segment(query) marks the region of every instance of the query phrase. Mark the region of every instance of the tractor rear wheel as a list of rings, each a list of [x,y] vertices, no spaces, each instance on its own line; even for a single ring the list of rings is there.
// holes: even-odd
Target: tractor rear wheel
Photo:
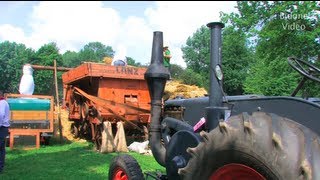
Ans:
[[[192,157],[185,168],[180,168],[178,172],[183,179],[209,179],[213,180],[220,179],[320,179],[320,140],[318,136],[309,129],[291,120],[273,114],[269,114],[262,112],[256,112],[251,115],[244,113],[230,118],[226,121],[221,121],[218,127],[208,133],[200,133],[204,141],[194,148],[187,148]]]
[[[142,171],[137,161],[131,156],[126,154],[124,154],[114,157],[110,165],[109,172],[109,180],[140,180],[144,179]]]

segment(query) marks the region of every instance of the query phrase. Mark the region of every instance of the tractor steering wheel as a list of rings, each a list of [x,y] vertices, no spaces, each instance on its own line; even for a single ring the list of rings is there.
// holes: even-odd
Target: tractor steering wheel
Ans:
[[[320,83],[320,78],[316,77],[313,75],[312,74],[316,73],[320,75],[320,69],[309,63],[293,57],[289,57],[288,60],[289,65],[294,69],[299,72],[299,73],[305,77],[306,77],[312,80],[316,81]],[[302,66],[304,65],[310,69],[306,69]]]

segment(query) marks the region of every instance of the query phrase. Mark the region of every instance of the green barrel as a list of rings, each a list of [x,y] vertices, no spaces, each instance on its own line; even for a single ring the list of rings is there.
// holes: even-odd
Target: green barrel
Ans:
[[[31,111],[35,110],[42,111],[46,111],[50,110],[50,100],[46,99],[28,98],[8,98],[7,101],[10,107],[10,110],[13,111]]]

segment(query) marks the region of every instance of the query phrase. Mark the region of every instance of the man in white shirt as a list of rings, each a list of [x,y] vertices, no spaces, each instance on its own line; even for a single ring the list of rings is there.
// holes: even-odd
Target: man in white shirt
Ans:
[[[3,92],[0,90],[0,173],[1,173],[4,167],[5,159],[5,140],[8,134],[8,129],[10,125],[10,110],[9,105],[5,99],[4,96]]]

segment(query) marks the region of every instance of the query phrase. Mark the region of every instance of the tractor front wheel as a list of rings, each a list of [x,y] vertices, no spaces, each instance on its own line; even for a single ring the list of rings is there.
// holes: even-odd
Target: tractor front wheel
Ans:
[[[227,121],[221,121],[218,127],[208,133],[202,132],[203,141],[198,146],[187,150],[192,156],[186,167],[179,169],[178,172],[183,179],[208,179],[212,180],[223,179],[301,179],[320,179],[320,140],[318,136],[309,129],[291,120],[273,114],[269,114],[262,112],[256,112],[251,115],[247,113],[243,113],[239,115],[230,117]]]
[[[142,171],[137,161],[131,156],[126,154],[124,154],[114,157],[110,165],[109,172],[109,180],[140,180],[144,179]]]

